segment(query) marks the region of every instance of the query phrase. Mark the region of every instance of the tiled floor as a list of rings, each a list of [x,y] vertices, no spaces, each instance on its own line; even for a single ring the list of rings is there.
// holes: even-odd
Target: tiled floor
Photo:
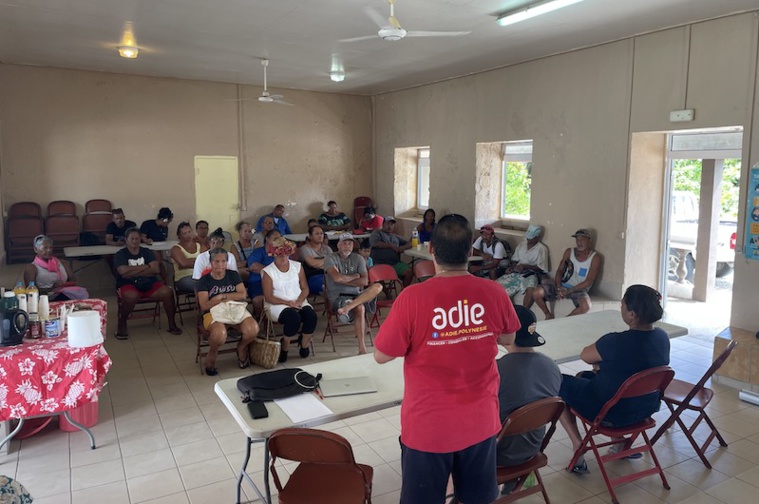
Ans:
[[[29,439],[12,442],[10,455],[0,456],[0,473],[16,477],[32,492],[36,504],[131,503],[234,503],[235,476],[244,455],[245,443],[242,433],[213,392],[213,383],[219,379],[241,376],[252,371],[238,369],[233,355],[222,355],[219,360],[220,375],[214,378],[201,375],[194,361],[194,327],[187,321],[184,336],[174,336],[141,320],[130,325],[130,341],[107,340],[106,347],[114,362],[100,405],[98,425],[93,429],[99,446],[92,452],[82,432],[68,434],[53,427]],[[759,492],[759,408],[738,401],[736,391],[714,384],[717,393],[709,412],[730,444],[729,448],[713,448],[709,455],[715,469],[707,470],[697,459],[681,433],[674,431],[663,437],[656,447],[672,488],[666,492],[654,476],[619,488],[618,495],[623,504],[753,502]],[[399,410],[395,408],[323,426],[346,437],[352,444],[358,461],[374,466],[374,504],[397,503],[400,485]],[[591,475],[579,476],[563,471],[572,453],[565,434],[560,430],[548,448],[550,467],[542,471],[553,503],[558,504],[611,502],[595,462],[589,456]],[[697,334],[672,340],[672,364],[679,378],[695,382],[711,362],[711,339]],[[356,354],[355,343],[347,335],[338,337],[338,355],[325,344],[316,344],[317,356],[306,360],[312,362]],[[251,476],[262,483],[262,447],[253,450]],[[639,461],[621,461],[612,466],[615,472],[624,473],[629,466],[650,464],[645,458]],[[564,372],[574,372],[587,367],[579,361],[562,365]],[[289,365],[303,364],[296,354]],[[543,502],[535,495],[524,501]]]

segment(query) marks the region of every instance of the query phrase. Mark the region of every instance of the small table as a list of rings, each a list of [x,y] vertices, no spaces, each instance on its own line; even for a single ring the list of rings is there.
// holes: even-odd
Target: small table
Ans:
[[[423,245],[421,249],[417,248],[411,248],[404,251],[403,253],[408,256],[412,257],[412,260],[420,259],[425,260],[432,260],[433,258],[429,251],[428,247]],[[469,262],[481,262],[484,258],[481,256],[477,256],[471,255],[468,259]]]
[[[85,348],[68,347],[67,328],[63,328],[62,335],[56,338],[43,338],[36,340],[26,340],[20,345],[0,348],[0,422],[19,418],[19,425],[0,442],[0,449],[20,431],[26,418],[63,414],[71,424],[87,433],[90,439],[91,449],[95,448],[94,438],[89,430],[71,419],[69,411],[90,402],[97,402],[105,377],[112,363],[102,344]],[[85,299],[50,303],[51,314],[55,314],[61,306],[83,306],[99,312],[102,335],[106,335],[107,303],[100,299]]]
[[[90,266],[90,264],[84,265],[76,271],[73,267],[73,260],[77,259],[88,258],[103,256],[111,256],[115,254],[125,246],[101,245],[92,245],[90,246],[75,246],[63,248],[64,255],[69,261],[73,271],[78,272]],[[169,251],[174,245],[178,244],[178,240],[169,240],[161,242],[155,242],[149,245],[143,244],[139,245],[154,251]]]
[[[237,388],[237,378],[222,380],[216,383],[213,389],[241,428],[247,439],[246,455],[238,476],[235,502],[240,503],[242,482],[244,478],[253,488],[263,502],[271,503],[271,496],[269,478],[269,454],[267,442],[270,435],[281,428],[292,427],[308,428],[334,421],[384,409],[400,404],[403,397],[404,384],[403,373],[403,359],[397,359],[382,365],[377,364],[372,354],[363,355],[304,366],[300,368],[314,375],[321,373],[325,379],[336,379],[354,376],[368,375],[377,389],[377,393],[325,398],[324,403],[333,413],[329,415],[295,425],[275,402],[266,402],[269,418],[253,420]],[[246,472],[251,452],[251,445],[255,442],[264,442],[264,473],[265,497]]]
[[[586,314],[539,322],[536,327],[536,332],[545,338],[546,344],[538,348],[540,352],[546,354],[558,363],[566,362],[578,359],[583,348],[592,344],[605,334],[612,332],[621,332],[629,329],[622,319],[619,310],[606,310]],[[654,324],[664,330],[670,338],[688,335],[688,328],[660,321]]]
[[[36,417],[63,414],[70,423],[86,433],[90,440],[91,449],[95,449],[95,441],[91,432],[85,427],[72,420],[69,411],[90,402],[96,402],[104,385],[105,375],[113,364],[102,344],[84,348],[73,348],[68,346],[67,338],[61,336],[56,338],[45,338],[25,342],[21,345],[0,348],[0,374],[3,378],[0,384],[0,421],[19,419],[18,426],[0,442],[0,449],[22,429],[25,419]]]

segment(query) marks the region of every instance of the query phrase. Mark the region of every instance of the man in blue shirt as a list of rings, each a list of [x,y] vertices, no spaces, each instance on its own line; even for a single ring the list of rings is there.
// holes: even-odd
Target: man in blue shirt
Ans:
[[[279,230],[282,235],[293,234],[287,222],[283,216],[285,208],[283,204],[278,204],[271,213],[263,216],[259,219],[256,228],[257,233],[261,233],[263,226],[263,222],[266,217],[271,217],[274,221],[275,225],[275,229]]]

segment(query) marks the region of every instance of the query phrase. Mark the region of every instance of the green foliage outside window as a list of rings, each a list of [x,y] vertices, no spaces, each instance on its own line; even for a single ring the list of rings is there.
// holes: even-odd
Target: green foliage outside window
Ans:
[[[741,159],[724,159],[723,179],[721,189],[721,217],[737,219],[739,204],[739,189],[741,166]],[[673,161],[673,190],[691,192],[698,198],[700,194],[702,164],[700,159],[678,159]]]
[[[529,218],[530,214],[531,180],[532,162],[507,162],[504,180],[502,211],[503,216],[513,216]]]

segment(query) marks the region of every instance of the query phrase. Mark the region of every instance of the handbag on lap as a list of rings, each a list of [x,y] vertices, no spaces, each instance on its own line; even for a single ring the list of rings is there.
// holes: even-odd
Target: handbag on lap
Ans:
[[[214,322],[218,322],[226,324],[235,325],[239,324],[247,318],[252,316],[247,309],[247,303],[243,301],[224,301],[210,308],[211,315]]]

